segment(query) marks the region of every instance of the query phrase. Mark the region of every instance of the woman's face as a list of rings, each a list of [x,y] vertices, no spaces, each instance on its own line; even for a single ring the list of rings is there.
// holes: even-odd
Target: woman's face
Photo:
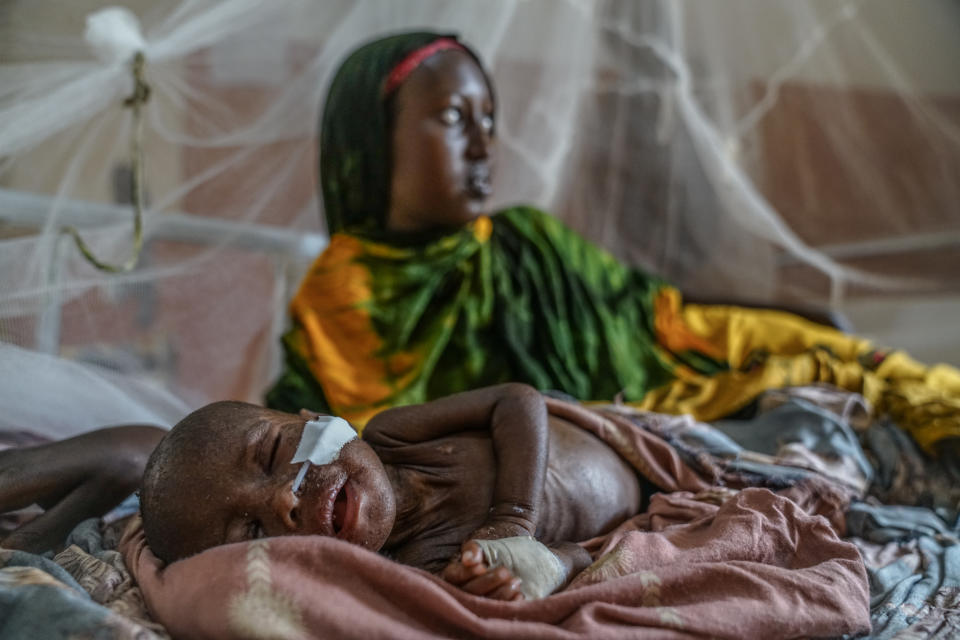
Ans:
[[[395,95],[392,140],[392,179],[387,228],[393,231],[414,232],[446,227],[460,227],[486,211],[486,202],[492,191],[492,152],[494,128],[493,102],[484,74],[471,57],[462,51],[452,50],[439,53],[427,59],[402,84]]]

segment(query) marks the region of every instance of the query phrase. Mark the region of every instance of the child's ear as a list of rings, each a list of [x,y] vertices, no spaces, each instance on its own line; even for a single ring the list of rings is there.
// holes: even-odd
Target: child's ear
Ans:
[[[307,420],[312,420],[320,417],[322,414],[302,408],[301,408],[299,412],[299,416]]]

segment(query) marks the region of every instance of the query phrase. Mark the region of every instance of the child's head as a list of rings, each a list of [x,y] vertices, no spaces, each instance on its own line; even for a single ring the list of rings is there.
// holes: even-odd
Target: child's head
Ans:
[[[153,452],[145,470],[141,492],[141,509],[145,535],[153,553],[168,563],[217,545],[268,536],[316,534],[336,537],[375,550],[383,546],[392,529],[395,516],[394,494],[383,465],[369,446],[357,438],[346,443],[333,463],[310,466],[296,493],[292,489],[300,464],[291,464],[306,422],[316,414],[298,416],[239,402],[219,402],[206,406],[187,416],[168,433]]]

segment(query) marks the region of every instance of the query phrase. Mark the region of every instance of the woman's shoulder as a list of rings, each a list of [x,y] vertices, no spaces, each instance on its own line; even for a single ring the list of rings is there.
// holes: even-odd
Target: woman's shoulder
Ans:
[[[520,236],[527,242],[540,246],[549,246],[552,252],[563,256],[566,265],[579,273],[597,286],[614,284],[620,287],[639,276],[653,287],[666,283],[635,266],[628,266],[604,248],[592,242],[557,218],[542,210],[528,205],[514,205],[501,210],[493,217],[495,230],[503,237]]]
[[[514,204],[501,209],[495,213],[493,217],[494,221],[527,222],[540,222],[549,221],[553,223],[562,224],[555,218],[548,213],[538,208],[524,204]]]
[[[522,204],[507,207],[497,212],[493,217],[494,227],[509,227],[528,235],[538,235],[547,234],[553,236],[574,236],[580,240],[584,240],[579,234],[557,218],[547,212],[533,206]]]
[[[597,251],[606,254],[605,250],[595,245],[579,233],[554,216],[538,208],[527,205],[514,205],[501,210],[493,216],[494,227],[503,229],[509,228],[526,236],[531,239],[538,237],[548,238],[552,244],[559,244],[571,250],[584,251]]]

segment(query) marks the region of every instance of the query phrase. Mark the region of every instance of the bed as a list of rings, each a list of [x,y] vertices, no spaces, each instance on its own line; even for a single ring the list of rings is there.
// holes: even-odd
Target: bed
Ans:
[[[707,425],[682,417],[646,413],[615,405],[581,407],[551,401],[551,410],[563,412],[613,445],[660,491],[651,495],[643,511],[606,536],[584,543],[597,560],[562,592],[534,602],[499,603],[468,595],[428,574],[336,540],[310,537],[268,539],[216,548],[161,570],[133,530],[120,545],[131,502],[102,520],[88,520],[75,529],[62,552],[46,557],[0,550],[0,637],[142,638],[185,637],[409,637],[571,638],[576,637],[796,637],[951,638],[960,633],[960,548],[957,544],[960,477],[956,459],[935,461],[925,456],[898,427],[874,415],[861,397],[822,385],[769,392],[760,398],[751,417]]]

